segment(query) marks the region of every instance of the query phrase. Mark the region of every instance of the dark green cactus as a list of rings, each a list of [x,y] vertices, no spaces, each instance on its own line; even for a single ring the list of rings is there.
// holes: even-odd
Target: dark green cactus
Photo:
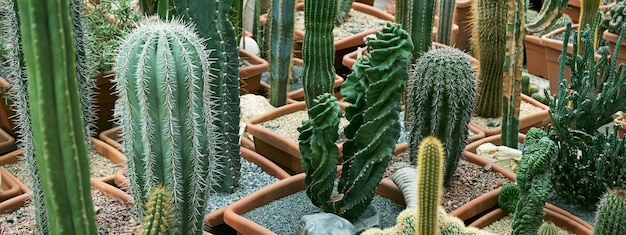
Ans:
[[[560,230],[557,226],[552,223],[546,222],[544,222],[539,228],[537,232],[537,235],[558,235],[560,234]]]
[[[593,233],[595,235],[616,235],[623,234],[626,229],[626,191],[622,189],[608,191],[600,201],[595,220],[595,227]]]
[[[456,0],[441,0],[439,3],[439,15],[438,20],[439,18],[437,33],[437,41],[440,43],[452,46],[455,46],[452,44],[457,42],[451,42],[451,36]]]
[[[416,62],[412,79],[412,83],[408,84],[407,103],[411,113],[406,113],[410,120],[408,127],[410,142],[410,156],[417,157],[417,148],[422,138],[432,135],[443,141],[446,156],[444,175],[444,184],[448,183],[452,177],[457,167],[459,159],[467,141],[468,125],[473,110],[466,107],[473,107],[474,95],[474,75],[469,61],[460,50],[449,48],[442,48],[429,50]]]
[[[217,192],[233,192],[239,184],[241,163],[241,157],[239,147],[239,124],[240,120],[238,67],[239,69],[238,50],[235,29],[228,16],[234,0],[173,0],[178,14],[187,21],[195,23],[198,34],[205,39],[206,48],[212,52],[218,59],[211,66],[211,70],[215,72],[217,79],[212,79],[211,84],[213,109],[218,115],[213,124],[218,128],[217,135],[213,137],[217,139],[217,152],[212,156],[215,168],[211,188]]]
[[[543,221],[543,217],[545,213],[543,209],[552,186],[550,180],[552,176],[552,162],[557,150],[556,144],[548,138],[546,133],[542,130],[537,128],[532,128],[525,139],[523,153],[517,177],[517,181],[519,188],[519,199],[513,217],[513,234],[523,234],[532,235],[536,234]]]
[[[507,28],[507,1],[475,0],[470,11],[473,16],[471,41],[473,54],[480,62],[480,71],[478,77],[479,84],[475,110],[476,115],[483,117],[500,117],[502,114],[503,67],[505,60],[506,46],[507,40],[506,36]]]
[[[318,0],[314,1],[305,1],[304,12],[306,32],[304,38],[302,53],[304,63],[303,82],[306,103],[310,108],[313,104],[313,99],[322,94],[327,93],[333,93],[334,75],[335,77],[334,64],[334,36],[332,32],[336,15],[337,0]]]
[[[147,15],[151,15],[157,13],[158,17],[163,20],[169,19],[173,19],[176,14],[176,9],[174,8],[172,0],[139,0],[139,5],[142,12]]]
[[[338,25],[343,24],[351,9],[352,9],[352,3],[355,1],[353,0],[337,0],[338,4],[336,18],[336,24]]]
[[[334,97],[329,93],[319,96],[308,110],[311,120],[303,122],[303,126],[299,127],[300,135],[299,140],[303,169],[307,176],[304,182],[308,185],[307,192],[313,203],[320,207],[325,211],[334,213],[352,221],[358,218],[369,205],[373,198],[374,193],[393,154],[396,143],[400,133],[400,124],[397,119],[401,108],[400,98],[404,89],[403,85],[408,75],[408,66],[412,44],[407,33],[396,24],[387,24],[375,37],[367,40],[368,54],[358,59],[353,72],[342,85],[341,91],[345,101],[352,104],[346,108],[346,117],[350,122],[344,130],[346,141],[343,146],[343,169],[337,188],[337,195],[332,195],[334,187],[333,183],[336,177],[337,148],[335,144],[339,111]]]
[[[498,196],[498,205],[502,208],[509,212],[513,213],[519,200],[520,190],[518,185],[514,183],[508,183],[504,185],[503,185]]]
[[[270,102],[274,107],[278,107],[284,105],[287,99],[288,83],[289,83],[293,62],[292,60],[293,56],[292,49],[294,38],[293,34],[294,30],[295,0],[274,0],[268,16],[268,24],[266,24],[266,30],[270,30],[270,46],[269,51],[270,73],[271,84],[270,97]]]
[[[74,38],[72,18],[71,13],[75,9],[69,1],[50,1],[18,0],[20,28],[28,77],[28,102],[30,110],[37,168],[43,189],[50,234],[97,234],[97,227],[91,195],[87,138],[85,133],[77,73],[77,52],[75,41],[83,38]]]
[[[423,139],[420,144],[418,151],[418,166],[417,189],[418,193],[417,208],[417,229],[416,234],[439,234],[439,230],[438,219],[436,215],[441,202],[441,194],[443,186],[444,152],[442,143],[435,137],[430,136]]]
[[[618,34],[621,32],[623,26],[626,22],[626,2],[622,1],[617,1],[615,5],[609,8],[609,13],[604,15],[601,22],[601,26],[606,29],[611,33]]]
[[[412,62],[416,61],[420,56],[432,47],[432,30],[435,13],[436,0],[397,0],[396,5],[396,19],[398,23],[402,25],[403,29],[409,32],[415,46],[412,53]]]
[[[173,207],[175,221],[172,225],[175,234],[201,234],[205,209],[209,190],[207,186],[212,172],[209,168],[210,157],[216,153],[214,144],[215,128],[212,121],[217,115],[212,108],[214,104],[211,99],[210,80],[217,79],[209,67],[211,61],[202,41],[194,32],[192,28],[178,21],[165,22],[158,21],[141,24],[121,42],[116,68],[117,75],[116,82],[119,97],[116,109],[124,135],[124,147],[127,158],[127,170],[131,191],[140,219],[144,217],[143,213],[150,188],[162,184],[175,196]]]
[[[172,200],[169,191],[162,185],[158,185],[150,190],[149,197],[145,206],[144,217],[141,224],[141,235],[165,235],[169,234],[169,227],[173,220],[171,209]]]

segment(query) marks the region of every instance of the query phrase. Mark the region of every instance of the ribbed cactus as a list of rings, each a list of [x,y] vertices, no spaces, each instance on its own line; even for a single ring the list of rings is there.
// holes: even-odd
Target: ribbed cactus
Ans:
[[[441,192],[443,187],[444,153],[443,146],[439,140],[435,137],[430,136],[423,139],[420,144],[418,152],[418,166],[417,189],[418,193],[417,208],[418,213],[416,217],[417,227],[416,235],[439,234],[438,219],[436,215],[441,199]]]
[[[440,0],[439,3],[439,15],[438,20],[439,18],[437,33],[437,41],[440,43],[452,46],[455,42],[451,42],[451,35],[454,15],[456,0]]]
[[[397,215],[396,223],[394,227],[389,228],[382,230],[379,228],[373,228],[365,231],[360,235],[411,235],[418,234],[415,229],[416,224],[415,215],[417,214],[416,209],[405,209]],[[439,206],[436,218],[439,222],[439,235],[492,235],[492,233],[480,230],[474,227],[466,227],[463,221],[455,217],[448,215],[442,207]]]
[[[616,235],[623,234],[626,229],[626,190],[620,189],[607,192],[600,201],[595,220],[595,227],[593,233],[595,235]]]
[[[176,15],[176,11],[173,6],[172,0],[139,0],[139,5],[142,12],[147,15],[151,15],[157,13],[160,19],[164,20],[168,19],[172,19]]]
[[[520,190],[518,185],[514,183],[508,183],[504,185],[503,185],[498,196],[498,205],[505,210],[512,213],[514,212],[520,197]]]
[[[544,222],[539,228],[537,232],[537,235],[558,235],[560,234],[559,229],[557,226],[552,223],[546,222]]]
[[[506,46],[507,40],[506,36],[507,28],[507,1],[475,0],[471,8],[471,13],[473,17],[471,42],[474,55],[480,62],[480,71],[478,77],[479,84],[475,109],[476,115],[483,117],[498,117],[502,115],[503,68],[505,60]]]
[[[304,63],[303,82],[306,103],[310,108],[313,104],[313,99],[322,94],[327,93],[333,93],[334,75],[335,77],[334,64],[334,36],[332,32],[336,15],[337,0],[316,0],[314,1],[305,1],[304,12],[304,21],[306,30],[302,50],[302,54]]]
[[[37,168],[43,189],[50,234],[97,234],[97,227],[91,195],[87,138],[85,133],[77,73],[77,50],[74,42],[82,38],[74,38],[72,19],[71,13],[74,9],[69,1],[52,1],[18,0],[20,28],[28,78],[28,102],[30,110]]]
[[[336,18],[336,24],[338,25],[343,24],[351,9],[352,9],[352,3],[355,1],[353,0],[337,0],[338,4]]]
[[[432,47],[432,30],[435,13],[436,0],[396,0],[396,19],[398,23],[402,25],[403,29],[409,32],[415,46],[413,50],[413,55],[412,60],[413,62]]]
[[[407,209],[417,209],[417,189],[416,185],[417,171],[412,165],[408,167],[404,167],[396,171],[389,177],[397,186],[402,193]]]
[[[346,108],[346,117],[350,122],[344,130],[346,141],[343,146],[343,169],[337,188],[337,195],[332,195],[336,174],[337,148],[335,144],[339,111],[335,99],[331,93],[327,93],[314,100],[308,111],[311,120],[303,122],[303,126],[299,127],[300,135],[299,140],[303,169],[307,176],[304,181],[308,185],[307,192],[313,203],[320,207],[325,211],[334,213],[352,221],[358,218],[369,205],[373,198],[374,193],[393,154],[396,143],[400,133],[400,124],[397,119],[401,108],[400,98],[404,89],[403,85],[408,75],[408,66],[412,44],[407,33],[395,24],[388,24],[373,38],[367,39],[368,54],[358,59],[354,71],[342,85],[341,91],[345,101],[352,104]]]
[[[211,137],[216,139],[216,151],[212,158],[214,171],[211,188],[217,192],[233,192],[239,184],[241,163],[241,157],[239,147],[239,136],[240,108],[238,70],[239,66],[238,55],[238,44],[235,29],[228,16],[233,0],[173,0],[178,14],[187,21],[195,23],[198,34],[205,39],[206,48],[214,54],[217,59],[211,66],[211,70],[215,72],[217,78],[211,80],[213,110],[218,116],[213,121],[213,125],[218,128],[216,135]]]
[[[471,117],[474,98],[474,75],[469,61],[460,50],[449,48],[442,48],[429,50],[416,62],[413,75],[412,82],[408,84],[407,101],[405,112],[410,109],[411,113],[407,113],[409,123],[408,127],[410,142],[410,156],[417,157],[417,148],[422,138],[432,135],[441,140],[444,146],[446,159],[444,174],[444,183],[448,183],[456,170],[461,154],[466,144],[468,132],[468,124]]]
[[[145,208],[144,217],[141,224],[141,235],[165,235],[169,234],[169,230],[170,224],[173,220],[171,209],[172,200],[169,191],[163,185],[159,185],[151,189]]]
[[[601,27],[607,29],[610,33],[619,34],[621,31],[623,26],[626,22],[626,1],[616,1],[616,5],[609,8],[609,13],[604,15],[601,21]]]
[[[284,105],[287,99],[288,84],[290,79],[291,72],[293,65],[293,53],[292,53],[295,12],[295,4],[296,0],[274,0],[268,16],[268,21],[266,30],[270,30],[270,42],[269,54],[271,87],[270,94],[270,102],[274,107],[278,107]]]
[[[547,137],[547,135],[543,130],[536,128],[532,128],[525,139],[523,153],[517,177],[517,181],[519,188],[519,199],[513,217],[513,233],[521,235],[527,234],[532,235],[536,234],[543,221],[543,217],[545,213],[543,209],[552,186],[550,181],[552,176],[552,161],[557,151],[557,147],[555,143]]]
[[[130,189],[141,219],[150,190],[157,185],[163,185],[172,193],[174,201],[173,208],[175,221],[172,225],[174,234],[201,234],[205,207],[208,196],[210,173],[209,164],[211,156],[215,153],[213,119],[217,116],[212,107],[210,80],[217,79],[208,66],[215,60],[210,59],[201,39],[194,33],[193,28],[178,21],[165,22],[157,21],[140,25],[122,41],[116,67],[117,76],[116,81],[119,96],[116,107],[124,135],[124,147],[127,158],[127,172],[130,183]]]

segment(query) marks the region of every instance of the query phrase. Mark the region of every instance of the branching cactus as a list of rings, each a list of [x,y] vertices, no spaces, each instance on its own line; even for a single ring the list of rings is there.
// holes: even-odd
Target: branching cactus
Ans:
[[[20,20],[20,29],[28,78],[28,102],[30,111],[37,168],[43,189],[50,234],[97,234],[97,227],[92,199],[89,170],[88,145],[86,140],[77,73],[77,50],[74,42],[83,38],[74,38],[72,16],[72,3],[65,1],[50,1],[42,2],[31,0],[17,0]]]
[[[169,191],[163,185],[159,185],[151,189],[145,208],[144,217],[141,224],[142,225],[141,232],[142,235],[164,235],[169,234],[169,228],[170,224],[173,220],[171,210],[171,206],[172,200]]]
[[[211,80],[212,97],[210,98],[217,116],[213,121],[213,125],[218,128],[216,135],[211,137],[217,140],[216,153],[212,156],[215,170],[214,179],[211,179],[211,188],[217,192],[233,192],[239,184],[241,163],[241,158],[239,148],[239,136],[240,108],[238,70],[239,66],[238,55],[238,46],[235,29],[228,15],[234,0],[173,0],[178,14],[187,21],[195,23],[198,34],[205,39],[206,48],[214,54],[217,59],[211,66],[211,70],[215,72],[217,78]]]
[[[269,14],[267,27],[270,31],[270,48],[269,52],[270,56],[270,75],[271,81],[270,102],[275,108],[286,104],[288,85],[293,65],[292,59],[293,55],[292,51],[295,13],[295,0],[274,0]]]
[[[403,85],[408,75],[408,66],[412,44],[407,33],[396,24],[388,24],[373,38],[367,39],[368,54],[358,59],[353,73],[348,76],[341,89],[345,101],[352,104],[346,108],[346,117],[350,122],[344,130],[346,141],[343,146],[342,155],[344,159],[343,167],[337,188],[337,194],[333,194],[338,152],[336,143],[340,111],[333,94],[327,93],[314,100],[308,111],[311,120],[306,120],[298,130],[300,131],[299,144],[304,172],[306,173],[307,194],[313,203],[327,212],[331,212],[352,221],[356,220],[369,205],[373,198],[374,193],[393,154],[396,143],[400,133],[400,124],[397,119],[401,108],[400,98],[404,89]]]
[[[444,146],[446,157],[444,175],[444,183],[447,184],[456,170],[460,156],[466,144],[468,133],[468,124],[471,117],[474,98],[474,77],[469,60],[459,50],[451,48],[443,48],[429,50],[416,62],[412,80],[408,87],[407,107],[411,106],[408,116],[410,120],[408,127],[410,142],[410,156],[417,157],[417,148],[422,138],[432,135],[441,140]]]
[[[596,215],[595,222],[594,235],[614,235],[623,234],[626,229],[626,191],[622,189],[608,191],[601,199],[598,207],[598,211]]]
[[[536,128],[532,128],[529,132],[525,140],[522,159],[521,159],[519,172],[517,174],[517,181],[520,193],[520,197],[513,215],[513,224],[512,226],[514,234],[526,234],[531,235],[536,234],[543,221],[544,212],[543,208],[547,200],[548,195],[552,187],[550,180],[552,176],[552,161],[557,151],[557,147],[555,143],[547,137],[547,135],[543,130]]]
[[[334,36],[332,32],[336,15],[337,0],[318,0],[314,1],[305,1],[304,12],[305,10],[305,25],[306,31],[303,44],[302,53],[304,63],[303,82],[306,103],[309,108],[313,105],[313,99],[322,94],[327,93],[333,93],[334,75],[335,77],[334,64]],[[310,115],[309,118],[314,118]]]
[[[172,193],[174,218],[172,225],[174,234],[202,234],[204,211],[208,197],[210,173],[209,164],[211,156],[216,153],[212,137],[216,134],[213,120],[216,116],[210,98],[212,93],[210,80],[217,79],[208,66],[215,61],[210,59],[201,39],[194,32],[192,27],[177,21],[165,22],[158,21],[144,23],[127,35],[121,44],[116,67],[117,76],[116,83],[119,95],[117,109],[124,135],[124,146],[127,158],[127,170],[132,195],[141,218],[145,217],[143,213],[150,189],[158,185],[163,185]]]
[[[430,136],[423,139],[420,144],[418,152],[418,165],[417,189],[418,193],[416,222],[417,228],[416,234],[439,234],[438,218],[435,216],[440,205],[443,185],[444,155],[443,145],[436,137]]]
[[[336,24],[338,25],[343,24],[351,9],[352,9],[352,5],[354,1],[355,0],[336,0],[338,1],[338,5],[336,19]]]

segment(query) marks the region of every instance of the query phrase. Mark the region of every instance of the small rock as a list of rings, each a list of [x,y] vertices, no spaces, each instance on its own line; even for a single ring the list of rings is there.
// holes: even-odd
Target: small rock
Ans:
[[[491,171],[492,169],[492,168],[491,164],[486,164],[483,168],[483,170],[487,171]]]
[[[297,234],[302,235],[309,235],[313,234],[326,235],[348,235],[355,234],[355,230],[353,225],[347,220],[334,214],[330,213],[315,213],[317,214],[306,215],[301,218],[300,221]]]
[[[360,30],[358,29],[352,29],[351,28],[350,33],[355,34],[360,33]]]

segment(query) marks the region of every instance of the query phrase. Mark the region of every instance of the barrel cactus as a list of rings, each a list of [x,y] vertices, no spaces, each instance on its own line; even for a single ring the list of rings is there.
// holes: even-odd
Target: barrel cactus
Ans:
[[[444,183],[447,184],[453,176],[466,143],[468,134],[468,124],[471,117],[474,98],[474,75],[469,61],[460,50],[449,48],[441,48],[428,51],[416,62],[412,82],[408,84],[408,105],[412,106],[411,113],[406,113],[410,121],[408,127],[410,142],[410,156],[417,157],[417,147],[422,139],[427,136],[432,135],[440,139],[444,146],[446,159],[444,174]]]
[[[151,189],[145,208],[145,215],[142,221],[142,225],[141,232],[142,235],[164,235],[169,233],[169,226],[172,221],[171,206],[172,201],[169,193],[166,188],[161,185],[159,185]]]
[[[593,235],[614,235],[623,234],[626,229],[626,190],[620,189],[607,192],[600,201],[597,214],[595,220],[596,221]]]
[[[215,78],[209,67],[212,61],[200,38],[194,32],[193,28],[178,21],[165,22],[158,21],[141,24],[121,42],[116,68],[117,76],[116,81],[119,96],[116,110],[124,135],[124,147],[127,158],[127,172],[130,182],[130,187],[140,218],[144,217],[143,213],[150,189],[158,185],[164,185],[173,197],[173,215],[176,220],[172,223],[173,233],[178,234],[202,234],[204,211],[208,197],[210,176],[209,159],[215,150],[214,145],[215,128],[212,123],[216,111],[212,109],[210,80]]]

